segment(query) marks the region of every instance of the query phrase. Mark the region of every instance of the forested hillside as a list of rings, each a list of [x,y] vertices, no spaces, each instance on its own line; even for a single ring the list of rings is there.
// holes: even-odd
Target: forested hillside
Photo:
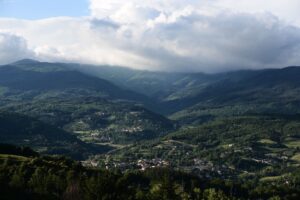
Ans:
[[[89,144],[85,143],[73,136],[69,133],[63,130],[51,125],[46,124],[38,120],[25,116],[15,114],[7,113],[0,113],[0,139],[1,143],[8,143],[18,145],[22,145],[29,146],[39,151],[46,154],[58,154],[63,155],[70,156],[77,159],[85,159],[90,155],[107,152],[107,151],[111,150],[111,147]]]
[[[16,147],[1,144],[0,153],[1,188],[5,188],[4,199],[23,197],[29,199],[197,199],[299,199],[300,134],[300,71],[298,67],[291,67],[280,69],[241,71],[213,74],[152,72],[102,66],[39,62],[31,60],[23,60],[18,62],[0,67],[0,139],[2,143],[14,144],[25,147]],[[82,164],[63,157],[61,155],[80,160]]]
[[[215,179],[209,180],[204,178],[200,178],[181,172],[177,172],[167,168],[161,169],[150,169],[143,172],[131,171],[124,173],[114,171],[87,168],[83,167],[78,163],[63,157],[41,157],[37,155],[12,154],[10,153],[16,149],[14,146],[0,145],[0,185],[1,189],[0,198],[4,200],[19,199],[68,199],[77,200],[109,199],[120,200],[127,199],[140,200],[148,199],[152,200],[201,199],[207,200],[234,199],[255,199],[259,198],[268,199],[284,199],[295,200],[299,198],[300,190],[299,186],[300,176],[299,171],[292,173],[287,180],[288,184],[284,184],[279,181],[275,184],[261,183],[254,181],[235,181]],[[6,151],[10,154],[2,154]]]
[[[145,96],[129,90],[121,88],[105,80],[94,77],[74,70],[74,66],[70,64],[50,63],[42,63],[31,60],[24,60],[0,67],[0,109],[5,112],[14,112],[36,118],[46,123],[69,132],[77,136],[84,141],[96,143],[124,143],[147,139],[152,139],[160,135],[164,135],[174,129],[175,123],[170,120],[143,107],[143,106],[150,107],[154,104]]]

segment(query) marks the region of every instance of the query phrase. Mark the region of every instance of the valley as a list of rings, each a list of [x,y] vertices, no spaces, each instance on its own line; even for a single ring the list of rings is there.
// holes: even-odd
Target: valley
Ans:
[[[151,170],[170,169],[186,173],[204,180],[223,180],[263,184],[274,183],[282,185],[293,182],[293,174],[297,173],[300,164],[300,67],[290,67],[281,69],[237,71],[217,74],[152,72],[105,66],[96,66],[65,63],[48,63],[31,60],[22,60],[8,65],[0,66],[0,138],[2,143],[29,147],[43,156],[66,156],[79,161],[83,167],[94,169],[119,170],[123,173],[135,171],[144,172]],[[28,158],[12,154],[11,159],[26,162]],[[2,153],[0,160],[10,155]]]

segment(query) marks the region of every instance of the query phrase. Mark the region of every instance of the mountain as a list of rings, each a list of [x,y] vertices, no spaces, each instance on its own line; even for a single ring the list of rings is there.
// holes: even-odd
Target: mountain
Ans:
[[[71,93],[73,89],[77,90],[79,94],[84,95],[89,94],[114,99],[121,99],[123,100],[140,102],[147,101],[147,98],[137,93],[127,90],[122,89],[107,81],[96,77],[87,75],[69,68],[68,65],[53,63],[42,63],[34,61],[30,61],[26,60],[17,62],[10,65],[0,66],[0,85],[4,90],[7,89],[9,90],[6,95],[17,93],[18,95],[23,92],[29,93],[36,96],[42,93],[49,92],[62,92]]]
[[[121,87],[127,88],[137,92],[145,95],[151,98],[161,102],[184,97],[187,95],[192,95],[194,90],[201,88],[219,78],[215,75],[210,75],[202,73],[183,73],[161,72],[155,72],[143,70],[136,70],[124,67],[108,66],[77,65],[74,67],[79,70],[88,74],[93,74],[93,75],[112,82]]]
[[[166,115],[171,115],[171,119],[178,119],[178,115],[183,115],[182,112],[193,113],[202,109],[226,107],[227,112],[233,106],[235,111],[238,107],[243,107],[240,112],[243,110],[251,112],[274,112],[277,108],[281,112],[289,113],[299,106],[299,83],[300,71],[298,67],[290,67],[279,69],[253,70],[244,70],[222,73],[211,74],[197,73],[184,73],[154,72],[139,70],[135,70],[122,67],[96,66],[82,65],[77,67],[77,69],[86,73],[89,73],[110,81],[120,86],[140,93],[146,95],[156,102],[162,108],[157,110]]]
[[[300,134],[300,67],[290,67],[279,69],[245,70],[214,74],[188,73],[151,72],[118,67],[85,65],[69,63],[47,63],[27,59],[0,67],[0,142],[6,144],[0,144],[0,187],[5,191],[0,198],[11,199],[26,195],[35,199],[74,199],[73,192],[77,192],[75,197],[86,199],[106,198],[111,199],[274,199],[299,199]],[[49,154],[69,156],[82,161],[80,164],[60,156],[49,156]],[[6,143],[18,145],[23,147],[14,147]],[[29,146],[40,153],[35,152],[24,145]],[[98,167],[106,170],[95,169]]]
[[[253,70],[245,70],[214,74],[194,73],[180,73],[154,72],[118,67],[84,65],[68,63],[47,63],[28,60],[23,60],[0,68],[0,94],[12,95],[9,99],[13,99],[21,97],[22,99],[31,98],[39,99],[62,96],[75,98],[91,96],[109,99],[111,101],[122,100],[135,102],[153,111],[168,116],[174,120],[179,120],[181,124],[198,124],[219,116],[240,115],[247,113],[277,113],[294,114],[299,112],[299,83],[300,71],[298,67],[289,67],[281,69]]]
[[[172,115],[171,118],[175,120],[179,120],[185,123],[192,123],[197,124],[200,120],[205,121],[205,118],[226,117],[226,116],[250,114],[262,114],[266,113],[275,114],[300,114],[300,67],[288,67],[281,69],[274,69],[254,71],[247,72],[247,71],[242,72],[243,74],[236,72],[226,74],[226,79],[221,80],[210,85],[204,89],[195,96],[172,103],[175,104],[180,104],[184,102],[189,105],[180,111]]]
[[[0,96],[2,101],[0,103],[0,109],[6,111],[15,112],[36,118],[46,123],[73,133],[81,139],[85,141],[103,143],[110,142],[125,143],[140,140],[154,138],[158,136],[163,135],[174,129],[174,123],[170,120],[143,107],[150,107],[154,105],[148,97],[117,86],[105,80],[86,74],[74,69],[75,64],[51,63],[46,63],[30,60],[23,60],[11,64],[0,67]]]
[[[246,113],[299,113],[299,83],[300,71],[298,67],[289,67],[281,69],[253,70],[245,70],[214,74],[194,73],[180,73],[154,72],[139,70],[135,70],[123,67],[98,66],[74,64],[70,63],[47,63],[30,60],[23,60],[0,68],[0,94],[15,94],[12,99],[17,97],[28,98],[45,98],[61,96],[65,96],[74,98],[90,96],[94,96],[109,99],[110,101],[119,100],[136,102],[149,109],[155,112],[169,116],[174,120],[178,120],[183,124],[195,124],[204,122],[211,118],[225,115],[240,115]]]
[[[42,153],[49,154],[56,154],[67,155],[77,159],[81,159],[85,158],[89,155],[106,152],[112,149],[106,146],[94,145],[85,143],[81,141],[74,136],[69,133],[50,125],[44,123],[36,119],[21,115],[10,113],[0,113],[0,139],[1,143],[6,143],[24,146],[29,146]]]

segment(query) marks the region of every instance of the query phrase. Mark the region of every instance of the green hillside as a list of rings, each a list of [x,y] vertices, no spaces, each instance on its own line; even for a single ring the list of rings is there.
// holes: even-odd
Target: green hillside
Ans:
[[[1,143],[8,143],[22,146],[24,145],[29,146],[42,153],[49,154],[54,154],[67,155],[77,159],[82,159],[87,158],[87,156],[99,153],[103,153],[108,151],[112,148],[106,146],[94,145],[85,143],[79,140],[74,136],[67,132],[54,126],[49,125],[42,122],[38,120],[25,116],[9,113],[0,113],[0,139]]]
[[[179,200],[183,199],[224,200],[235,199],[239,200],[250,199],[280,199],[299,199],[299,189],[300,178],[299,170],[284,177],[286,182],[284,183],[278,178],[275,185],[265,181],[227,180],[199,178],[193,175],[165,168],[149,169],[145,171],[128,171],[123,173],[116,171],[84,167],[79,163],[63,157],[45,156],[36,155],[32,156],[27,155],[3,154],[5,149],[9,151],[20,148],[11,146],[9,148],[0,144],[0,164],[0,185],[1,189],[0,198],[4,200],[21,199],[35,200],[42,199],[51,200],[66,199],[70,199],[74,200],[79,199],[91,200],[98,199],[108,199],[121,200],[125,199],[140,200],[148,199],[151,200]]]
[[[185,124],[198,124],[213,118],[252,114],[300,114],[300,97],[300,68],[296,67],[288,67],[290,68],[256,71],[244,74],[243,78],[237,79],[233,78],[240,73],[232,73],[229,78],[209,86],[195,97],[189,99],[183,100],[191,103],[192,106],[189,106],[178,112],[171,115],[171,119],[178,120]]]
[[[136,162],[140,159],[145,159],[149,160],[156,159],[160,159],[169,162],[173,167],[195,173],[201,176],[212,176],[225,178],[244,177],[258,177],[263,178],[287,174],[298,169],[300,165],[298,158],[300,154],[300,131],[300,120],[299,116],[247,116],[243,117],[237,117],[218,120],[199,126],[192,128],[186,128],[170,134],[164,137],[160,140],[130,146],[115,152],[104,159],[109,159],[113,162],[120,162],[128,160],[132,160]]]
[[[84,141],[96,143],[125,143],[154,138],[165,135],[174,129],[175,123],[162,116],[136,105],[123,102],[114,102],[99,98],[88,97],[84,98],[79,98],[75,95],[63,98],[59,97],[51,98],[45,97],[28,102],[27,101],[20,103],[15,102],[7,104],[1,108],[4,110],[8,110],[36,117],[44,122],[63,129],[76,135]]]
[[[114,83],[119,86],[125,88],[138,92],[147,96],[160,108],[155,110],[166,115],[171,115],[171,119],[177,119],[184,122],[188,119],[188,123],[193,122],[197,124],[198,118],[202,118],[208,112],[224,112],[230,115],[234,114],[239,115],[247,113],[283,113],[288,114],[295,113],[299,113],[300,71],[299,67],[290,67],[279,69],[255,70],[247,70],[213,74],[195,73],[179,73],[157,72],[144,71],[118,67],[82,65],[84,66],[74,66],[75,69],[94,75]]]
[[[147,139],[151,139],[164,134],[174,129],[174,123],[162,116],[143,108],[142,106],[153,107],[154,103],[151,102],[148,97],[117,86],[105,80],[79,72],[74,69],[74,64],[48,63],[44,63],[31,60],[24,60],[0,67],[0,96],[2,101],[0,103],[0,109],[4,111],[15,112],[36,118],[46,123],[73,133],[84,141],[96,143],[124,143]]]
[[[107,81],[91,76],[82,73],[68,68],[68,67],[61,64],[41,63],[36,62],[22,65],[20,63],[17,65],[6,65],[0,67],[0,87],[9,89],[2,95],[8,97],[16,95],[18,97],[32,97],[49,92],[61,92],[70,93],[74,92],[74,89],[78,90],[78,95],[85,95],[89,94],[112,99],[123,99],[123,100],[140,102],[147,101],[147,98],[137,93],[122,89]]]
[[[19,194],[29,199],[150,199],[279,199],[299,199],[300,135],[300,68],[292,67],[277,69],[229,72],[216,74],[152,72],[102,66],[39,62],[31,60],[24,60],[0,67],[0,142],[29,147],[15,147],[8,145],[0,145],[0,186],[7,191],[0,199],[18,198],[12,194]],[[65,155],[81,161],[83,166],[76,162],[60,157],[48,157],[43,155]],[[42,183],[37,181],[36,176],[44,180]],[[33,148],[38,154],[28,148]]]

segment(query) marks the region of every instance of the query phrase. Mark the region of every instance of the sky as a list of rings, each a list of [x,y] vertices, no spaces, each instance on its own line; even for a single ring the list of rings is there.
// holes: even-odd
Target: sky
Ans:
[[[78,17],[82,16],[89,15],[89,1],[87,0],[30,0],[0,0],[0,17],[6,17],[22,19],[30,19],[32,20],[45,18],[52,17],[67,16]]]
[[[4,64],[25,58],[30,58],[42,61],[57,62],[74,62],[101,65],[121,66],[158,71],[180,71],[217,72],[240,69],[251,69],[276,68],[294,65],[300,65],[300,0],[294,0],[188,0],[75,0],[0,0],[0,64]]]

